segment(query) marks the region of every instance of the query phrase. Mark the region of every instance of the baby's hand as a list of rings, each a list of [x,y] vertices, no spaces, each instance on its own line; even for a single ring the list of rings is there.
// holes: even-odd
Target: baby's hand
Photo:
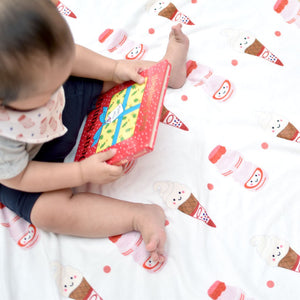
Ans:
[[[91,183],[102,184],[111,182],[117,179],[123,175],[123,170],[122,166],[116,166],[106,163],[106,161],[113,157],[116,153],[116,149],[111,149],[107,151],[95,154],[79,162],[80,166],[81,173],[84,183],[91,182]]]
[[[117,60],[113,76],[113,81],[117,83],[121,83],[125,81],[132,80],[140,84],[144,83],[144,77],[139,74],[143,71],[142,64],[138,61],[137,61]]]

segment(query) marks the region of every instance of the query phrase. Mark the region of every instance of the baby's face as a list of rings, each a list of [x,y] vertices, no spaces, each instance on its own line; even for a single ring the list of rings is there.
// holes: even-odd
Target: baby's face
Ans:
[[[36,80],[33,84],[33,91],[28,95],[24,96],[20,96],[19,98],[8,103],[6,106],[13,109],[21,111],[26,111],[35,109],[44,106],[48,102],[50,98],[61,86],[67,79],[70,76],[73,64],[74,58],[74,53],[71,52],[70,55],[65,55],[65,59],[58,58],[54,58],[51,63],[46,57],[36,58],[40,62],[38,65],[38,61],[34,62],[39,66],[34,71],[33,78]]]

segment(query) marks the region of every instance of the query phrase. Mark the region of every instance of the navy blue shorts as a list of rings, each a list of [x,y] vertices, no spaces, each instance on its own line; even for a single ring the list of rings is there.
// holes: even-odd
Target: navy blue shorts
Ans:
[[[68,155],[75,145],[80,128],[85,116],[92,110],[95,108],[95,104],[98,97],[101,93],[103,86],[103,82],[96,80],[70,76],[63,86],[65,94],[66,102],[62,117],[63,123],[68,129],[66,134],[44,144],[34,159],[35,161],[52,162],[63,162],[66,156]],[[0,185],[0,201],[18,215],[31,223],[30,217],[33,206],[41,194],[42,193],[29,193],[16,190]]]

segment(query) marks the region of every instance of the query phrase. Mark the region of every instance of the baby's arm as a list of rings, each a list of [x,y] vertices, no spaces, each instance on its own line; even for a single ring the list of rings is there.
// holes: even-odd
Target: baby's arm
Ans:
[[[136,82],[141,84],[144,82],[144,78],[139,74],[143,69],[144,63],[140,61],[136,61],[116,60],[103,56],[84,47],[76,45],[75,58],[72,71],[72,75],[81,77],[97,79],[105,81],[112,81],[118,83],[129,80],[132,80]]]
[[[111,150],[106,152],[95,154],[86,159],[79,162],[65,163],[50,163],[46,162],[30,161],[25,169],[18,175],[10,179],[1,180],[0,183],[8,187],[28,192],[41,192],[52,191],[79,186],[88,182],[91,182],[99,184],[107,183],[117,179],[122,175],[122,166],[113,166],[106,163],[107,160],[114,156],[115,152]]]

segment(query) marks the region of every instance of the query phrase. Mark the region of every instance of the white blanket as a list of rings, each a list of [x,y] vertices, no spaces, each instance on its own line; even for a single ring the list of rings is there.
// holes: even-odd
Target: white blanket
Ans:
[[[165,104],[190,130],[186,131],[160,123],[154,151],[140,158],[130,172],[115,182],[100,187],[87,186],[83,189],[134,202],[155,203],[162,206],[167,217],[167,263],[155,273],[142,266],[146,258],[142,243],[134,244],[133,252],[122,255],[139,237],[135,234],[122,236],[126,245],[122,249],[121,240],[76,238],[38,231],[39,239],[32,242],[28,248],[22,246],[22,236],[27,233],[28,225],[1,209],[2,218],[6,214],[6,223],[2,220],[0,228],[0,299],[7,300],[29,299],[33,300],[76,299],[144,299],[235,300],[239,299],[274,300],[300,300],[299,284],[300,276],[298,266],[300,219],[300,145],[297,141],[297,133],[291,124],[300,130],[300,96],[299,92],[300,58],[299,0],[288,0],[286,6],[275,5],[276,1],[204,0],[193,1],[173,0],[178,12],[173,18],[179,21],[189,19],[195,25],[182,25],[190,40],[188,58],[194,66],[183,88],[167,90]],[[123,59],[130,49],[139,44],[147,46],[143,59],[158,61],[165,51],[171,26],[177,22],[152,11],[144,0],[119,1],[81,0],[62,0],[61,13],[67,14],[66,6],[76,16],[64,16],[72,31],[76,42],[109,57]],[[198,211],[168,207],[180,195],[184,201],[193,194],[195,204],[199,203]],[[124,44],[118,45],[112,35],[123,30],[128,34]],[[113,29],[110,42],[99,37],[106,29]],[[233,94],[221,94],[230,85]],[[255,38],[263,44],[253,49]],[[109,52],[112,46],[119,46],[117,50]],[[84,277],[87,283],[83,289]],[[81,290],[81,296],[74,295]]]

